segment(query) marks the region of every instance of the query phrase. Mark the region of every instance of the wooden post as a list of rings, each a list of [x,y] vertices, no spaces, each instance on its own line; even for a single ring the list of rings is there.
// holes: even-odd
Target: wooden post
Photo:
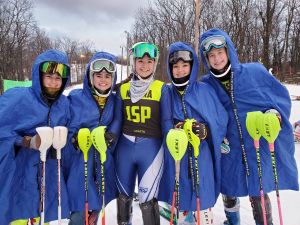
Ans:
[[[200,29],[200,14],[201,4],[201,0],[195,0],[195,35],[194,46],[197,56],[199,56],[199,45]]]

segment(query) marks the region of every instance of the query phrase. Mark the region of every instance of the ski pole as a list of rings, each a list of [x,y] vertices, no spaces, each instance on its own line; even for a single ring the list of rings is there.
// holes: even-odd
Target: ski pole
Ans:
[[[195,168],[196,176],[196,193],[197,199],[196,197],[197,216],[197,224],[200,225],[200,202],[199,183],[199,178],[198,159],[199,154],[200,138],[193,132],[192,127],[193,129],[193,123],[197,122],[196,121],[195,119],[186,119],[184,125],[184,130],[187,135],[188,139],[188,140],[193,147],[194,151]]]
[[[99,153],[100,154],[101,164],[101,185],[102,205],[101,216],[102,218],[102,225],[105,225],[105,183],[104,168],[104,164],[106,160],[106,153],[107,147],[104,135],[106,130],[106,126],[100,126],[96,128],[91,132],[92,140],[93,144]]]
[[[274,144],[274,143],[278,136],[281,129],[279,120],[276,115],[276,114],[272,113],[268,113],[263,115],[262,119],[262,123],[260,123],[259,130],[264,138],[266,139],[269,144],[269,148],[271,155],[272,162],[272,166],[276,191],[277,200],[278,210],[280,221],[280,225],[283,225],[282,213],[281,208],[280,198],[279,194],[278,181],[275,156],[274,151],[275,151]]]
[[[264,197],[263,187],[262,178],[262,174],[261,163],[259,147],[259,140],[261,136],[261,134],[259,130],[258,129],[258,125],[260,121],[263,116],[262,112],[258,111],[254,111],[256,112],[249,112],[247,113],[246,122],[246,127],[249,134],[253,139],[256,152],[257,161],[258,171],[260,186],[260,191],[261,203],[263,215],[264,225],[267,225],[266,214],[265,204]]]
[[[41,220],[40,224],[43,225],[44,225],[45,211],[45,190],[46,182],[45,184],[46,174],[46,159],[47,151],[52,144],[53,138],[53,129],[50,127],[37,127],[36,130],[41,140],[41,143],[39,147],[40,155],[40,159],[42,163],[42,183],[40,192],[41,197],[40,198],[40,206]]]
[[[61,150],[65,145],[67,140],[68,130],[66,127],[62,126],[57,126],[53,128],[53,147],[56,149],[58,166],[58,224],[61,225],[61,167]]]
[[[175,179],[174,190],[172,200],[172,204],[170,220],[170,225],[173,225],[174,210],[175,206],[175,202],[176,200],[177,215],[179,215],[179,185],[180,165],[180,161],[184,155],[186,151],[188,143],[188,140],[186,135],[183,129],[170,129],[170,130],[167,135],[166,139],[166,143],[171,155],[175,161]]]
[[[87,128],[82,128],[80,129],[79,129],[77,138],[79,147],[82,152],[83,152],[84,162],[84,166],[85,184],[85,225],[88,225],[88,218],[89,220],[88,212],[89,208],[88,203],[88,164],[87,166],[88,158],[88,152],[92,144],[90,130]]]

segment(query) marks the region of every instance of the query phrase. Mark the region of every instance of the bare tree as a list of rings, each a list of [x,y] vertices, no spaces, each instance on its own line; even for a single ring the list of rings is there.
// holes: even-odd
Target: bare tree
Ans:
[[[18,79],[22,79],[23,72],[24,68],[23,58],[25,53],[26,43],[30,35],[30,32],[34,24],[33,16],[31,12],[32,6],[31,2],[28,0],[9,0],[1,3],[0,12],[1,17],[0,40],[0,65],[1,63],[0,72],[2,80],[4,75],[8,73],[8,78]]]

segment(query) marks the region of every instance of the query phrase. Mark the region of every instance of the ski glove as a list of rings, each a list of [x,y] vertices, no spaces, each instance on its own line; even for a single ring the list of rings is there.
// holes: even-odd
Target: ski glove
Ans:
[[[34,149],[38,150],[40,146],[41,142],[40,136],[37,134],[32,137],[28,136],[24,136],[23,141],[23,147]]]
[[[227,138],[224,138],[221,144],[221,153],[224,154],[228,154],[230,151],[229,140],[228,142]]]
[[[104,136],[107,147],[109,147],[113,145],[116,139],[116,135],[114,133],[110,132],[105,132]]]
[[[80,151],[79,145],[78,142],[78,133],[75,133],[72,138],[71,141],[73,145],[76,150]]]
[[[203,123],[199,122],[194,122],[192,128],[193,133],[197,135],[201,140],[207,139],[208,135],[208,130],[209,130],[207,125]],[[175,128],[178,128],[183,129],[184,122],[180,122],[175,125]]]
[[[281,116],[279,112],[275,109],[270,109],[266,111],[265,110],[265,114],[272,113],[274,113],[277,117],[281,125]]]
[[[300,124],[299,124],[295,126],[294,133],[294,137],[296,142],[300,142]]]

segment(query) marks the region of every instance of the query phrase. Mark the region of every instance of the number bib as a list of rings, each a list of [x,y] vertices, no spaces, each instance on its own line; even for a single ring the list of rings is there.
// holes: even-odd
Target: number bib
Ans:
[[[159,138],[161,137],[160,114],[160,105],[161,91],[163,86],[163,82],[155,80],[151,85],[148,91],[142,99],[135,103],[132,103],[130,97],[130,83],[126,83],[122,85],[120,89],[121,93],[121,97],[123,101],[123,115],[124,119],[123,128],[123,133],[129,135],[141,137],[152,137]]]

